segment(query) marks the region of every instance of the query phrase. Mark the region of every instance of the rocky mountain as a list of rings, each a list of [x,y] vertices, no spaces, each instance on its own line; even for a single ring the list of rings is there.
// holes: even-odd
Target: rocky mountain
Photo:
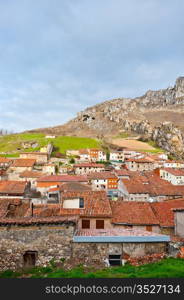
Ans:
[[[127,98],[121,98],[115,99],[98,104],[92,107],[87,108],[83,111],[78,113],[76,118],[63,125],[39,130],[43,132],[66,135],[107,137],[115,135],[119,132],[133,132],[137,134],[140,134],[154,141],[161,147],[169,152],[180,156],[184,156],[184,77],[178,77],[174,86],[156,91],[149,90],[145,95],[133,99]]]

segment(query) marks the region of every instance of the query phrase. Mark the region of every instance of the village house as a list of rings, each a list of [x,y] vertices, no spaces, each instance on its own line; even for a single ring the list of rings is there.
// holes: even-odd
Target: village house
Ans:
[[[48,155],[48,160],[50,157],[53,149],[53,145],[50,143],[45,146],[40,148],[40,153],[47,153]]]
[[[49,176],[44,176],[40,178],[37,179],[36,187],[37,191],[39,191],[44,195],[47,193],[50,188],[56,188],[60,186],[61,184],[69,182],[77,182],[85,184],[89,183],[88,182],[88,180],[86,176],[79,175],[81,176],[73,175],[47,175]]]
[[[178,229],[181,224],[179,224],[180,218],[178,218],[178,222],[176,226],[176,221],[175,217],[176,217],[174,213],[175,209],[180,209],[180,208],[184,209],[184,199],[174,199],[168,201],[153,203],[150,204],[154,213],[157,218],[159,222],[160,227],[160,231],[162,234],[166,234],[172,236],[173,236],[176,234],[176,230],[178,234]],[[184,226],[182,230],[184,233]]]
[[[109,156],[110,161],[120,162],[124,162],[124,153],[125,152],[116,150],[112,151],[111,149],[110,154],[110,158]]]
[[[12,162],[12,160],[8,158],[4,157],[0,157],[0,169],[4,169],[5,170],[9,167]]]
[[[44,164],[42,167],[42,172],[49,175],[55,175],[56,171],[55,173],[56,169],[56,165],[52,163],[46,163],[48,164]]]
[[[104,265],[121,265],[123,260],[132,257],[143,256],[149,254],[162,253],[167,251],[167,245],[170,240],[169,236],[159,234],[155,232],[133,229],[113,228],[111,223],[112,213],[110,203],[104,191],[87,191],[83,192],[67,192],[62,195],[61,204],[32,205],[28,202],[6,203],[2,203],[0,198],[0,227],[1,225],[0,238],[4,249],[12,249],[11,253],[8,251],[0,251],[0,269],[9,269],[10,267],[14,269],[25,267],[41,266],[48,263],[52,258],[58,263],[62,258],[69,259],[75,258],[80,263],[86,263],[91,264],[96,263]]]
[[[167,168],[163,168],[165,169],[160,169],[160,176],[161,178],[170,182],[174,185],[184,185],[184,169],[179,169]]]
[[[30,189],[30,184],[24,181],[12,181],[6,180],[8,181],[0,181],[0,198],[5,197],[9,198],[12,197],[17,197],[25,198]]]
[[[151,206],[150,203],[146,202],[139,202],[133,201],[135,202],[123,201],[112,201],[110,202],[111,206],[113,218],[112,219],[112,223],[115,228],[125,228],[123,229],[130,228],[135,229],[144,230],[157,233],[160,233],[160,229],[159,222],[153,211]]]
[[[163,167],[166,168],[184,168],[184,161],[177,161],[171,160],[167,160],[163,163]]]
[[[150,171],[158,167],[157,166],[157,165],[153,160],[149,159],[142,158],[138,159],[129,159],[125,161],[125,166],[131,171],[140,171],[138,172],[145,171]]]
[[[19,180],[19,176],[22,172],[27,171],[32,171],[34,166],[36,162],[35,159],[22,159],[18,158],[17,160],[16,158],[8,169],[7,173],[8,175],[8,179],[11,180]]]
[[[73,165],[74,171],[76,175],[82,175],[89,174],[95,172],[100,172],[105,170],[105,168],[104,164],[89,162],[90,163],[85,163],[75,164]]]
[[[152,172],[149,172],[142,175],[139,173],[135,173],[135,176],[131,175],[130,179],[125,179],[119,180],[119,191],[121,195],[125,201],[148,201],[152,202],[157,201],[163,201],[171,199],[179,198],[183,197],[184,193],[184,187],[180,185],[181,186],[175,186],[171,184],[171,183],[160,178],[157,174]]]
[[[87,149],[80,149],[79,152],[80,160],[86,162],[90,161],[90,157],[89,150]]]
[[[105,190],[109,196],[114,197],[118,197],[118,178],[114,173],[110,172],[95,172],[88,175],[89,184],[90,183],[91,185],[93,190]]]
[[[106,161],[106,153],[103,151],[99,149],[95,148],[90,148],[89,150],[88,148],[89,154],[89,160],[93,162],[100,161]]]
[[[24,181],[29,182],[31,185],[31,189],[36,189],[36,182],[38,178],[43,177],[43,173],[42,172],[34,171],[25,171],[21,173],[20,172],[19,178]]]
[[[35,160],[37,164],[42,164],[47,163],[48,159],[48,153],[46,152],[23,152],[25,153],[20,153],[20,158],[25,159],[33,159]]]

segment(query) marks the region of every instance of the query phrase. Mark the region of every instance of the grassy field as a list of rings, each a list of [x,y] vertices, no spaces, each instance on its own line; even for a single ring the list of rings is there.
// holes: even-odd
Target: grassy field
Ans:
[[[30,152],[39,150],[42,147],[46,145],[50,142],[51,142],[58,152],[64,153],[69,149],[73,150],[77,150],[83,148],[99,148],[101,143],[97,140],[89,138],[76,137],[68,136],[61,136],[57,137],[54,139],[46,139],[44,134],[38,133],[23,133],[21,134],[8,135],[6,136],[0,137],[0,151],[1,153],[8,152],[8,156],[18,156],[18,152],[21,151],[25,151]],[[38,143],[38,147],[35,148],[23,149],[22,144],[24,142],[28,142],[30,141],[34,141]],[[22,150],[17,150],[20,148]]]
[[[94,270],[93,268],[89,268],[86,270],[83,266],[79,266],[68,271],[67,271],[62,268],[58,268],[51,262],[49,266],[45,267],[40,267],[34,268],[30,270],[18,272],[14,272],[10,270],[5,271],[0,273],[0,278],[30,277],[31,278],[41,278],[45,277],[50,278],[184,278],[184,259],[167,258],[159,262],[140,266],[137,267],[126,264],[125,266],[113,267],[103,269],[99,270]]]

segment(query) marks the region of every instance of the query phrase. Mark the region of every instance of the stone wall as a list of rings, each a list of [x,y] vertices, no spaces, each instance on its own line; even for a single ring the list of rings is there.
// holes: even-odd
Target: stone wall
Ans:
[[[166,248],[167,244],[165,243],[73,243],[73,252],[72,250],[73,257],[77,257],[80,262],[86,264],[104,264],[104,261],[108,259],[109,255],[121,255],[122,260],[123,259],[127,259],[129,257],[138,257],[150,254],[157,253],[161,253],[166,252]]]
[[[0,227],[0,270],[13,269],[18,269],[24,267],[24,261],[23,256],[26,251],[37,251],[36,266],[45,266],[53,259],[58,262],[63,258],[69,258],[72,253],[72,248],[71,246],[74,229],[73,225],[48,226],[44,225],[39,227],[35,226],[27,226],[23,227],[13,226],[11,228],[5,227]]]

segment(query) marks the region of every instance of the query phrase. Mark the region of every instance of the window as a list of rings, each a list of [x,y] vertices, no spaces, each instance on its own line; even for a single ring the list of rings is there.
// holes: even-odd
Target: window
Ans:
[[[96,220],[96,229],[104,229],[104,220]]]
[[[79,208],[84,208],[84,199],[83,198],[79,198]]]
[[[121,259],[121,255],[109,255],[109,262],[110,266],[117,266],[122,264]]]
[[[147,225],[146,227],[146,231],[148,231],[152,232],[152,226],[151,225]]]
[[[82,220],[82,229],[90,229],[90,220]]]
[[[38,255],[37,251],[26,251],[23,256],[23,263],[25,268],[29,268],[34,267],[36,263],[36,259]]]

